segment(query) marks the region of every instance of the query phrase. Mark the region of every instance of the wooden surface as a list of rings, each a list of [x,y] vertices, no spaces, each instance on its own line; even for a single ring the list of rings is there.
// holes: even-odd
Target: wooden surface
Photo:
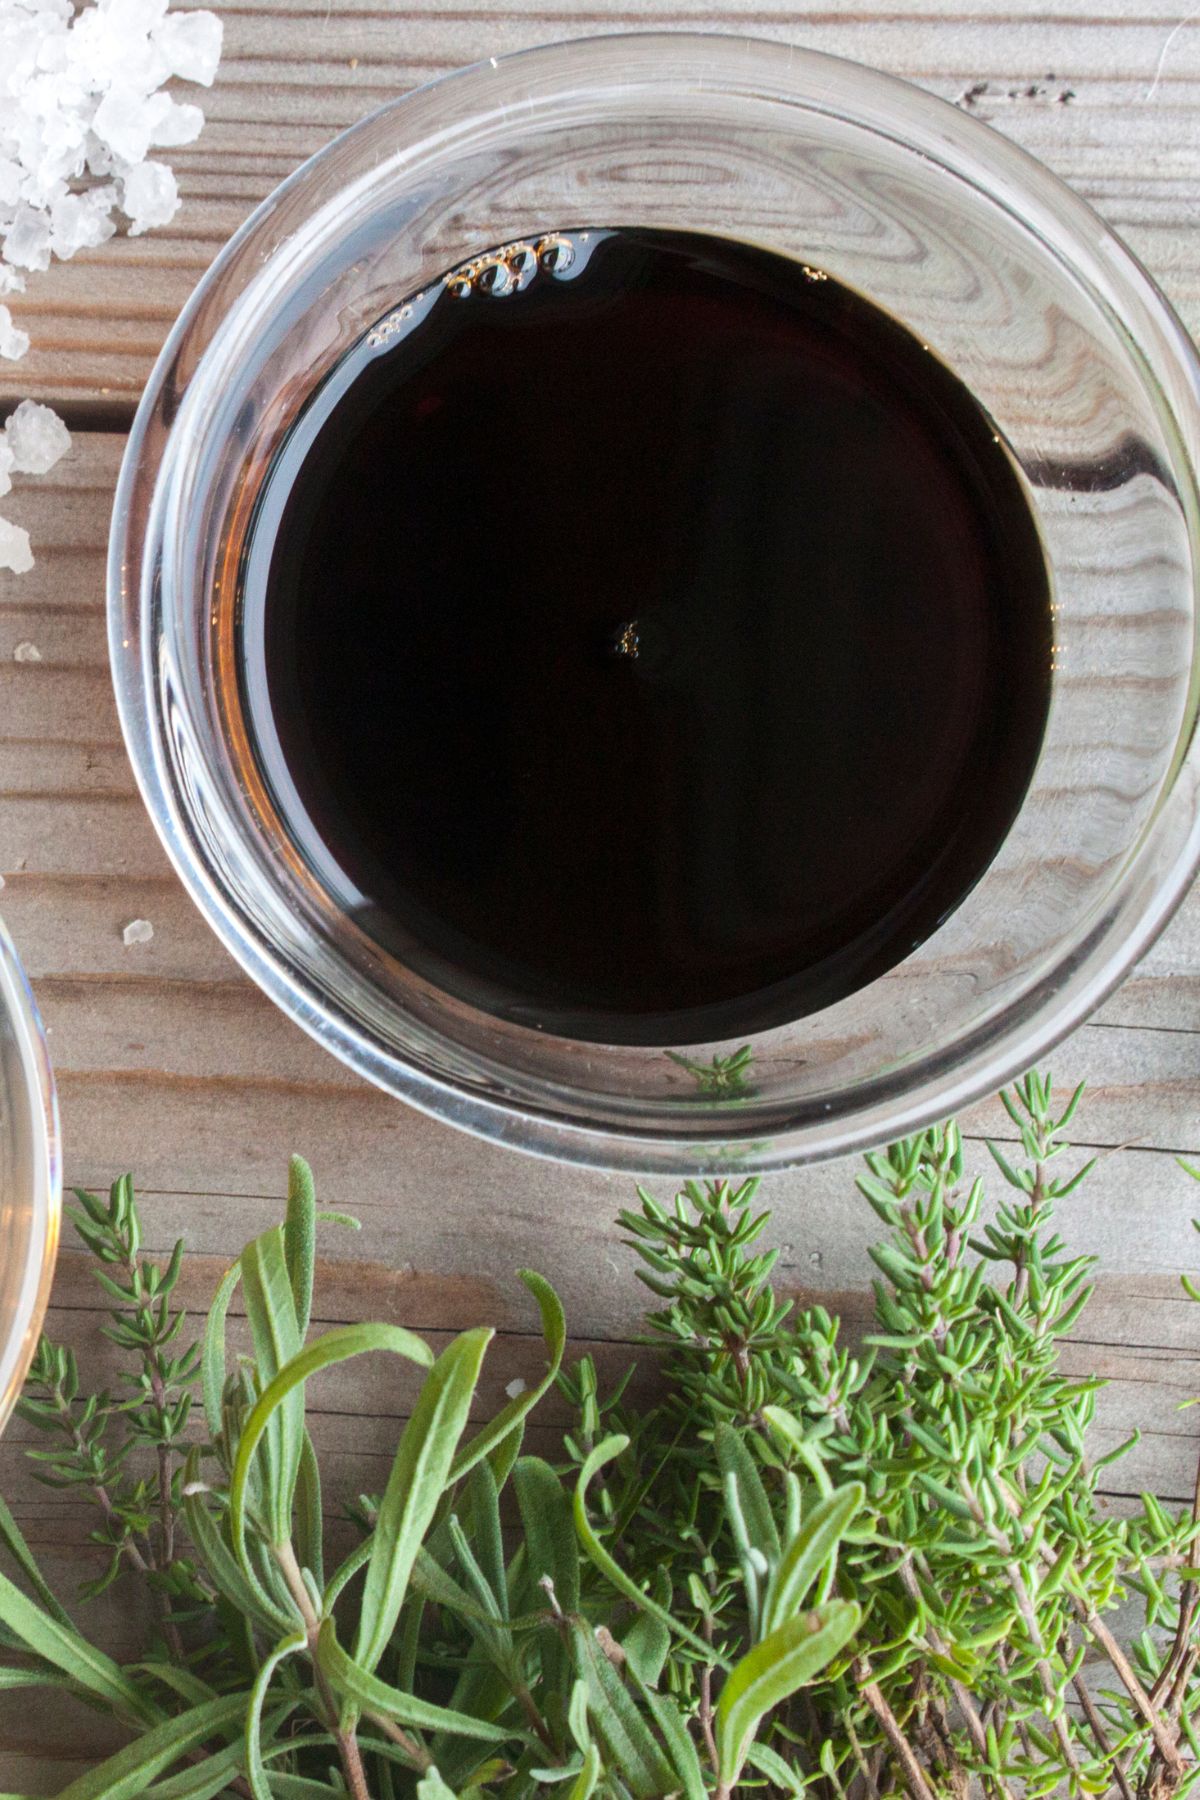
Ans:
[[[1157,0],[1113,0],[1098,18],[1094,0],[978,0],[968,11],[939,0],[824,5],[806,14],[752,0],[695,8],[679,0],[646,0],[618,12],[596,6],[395,4],[332,0],[257,5],[225,4],[226,51],[200,142],[172,155],[186,203],[171,228],[135,241],[119,239],[36,280],[19,313],[36,346],[21,366],[0,365],[0,401],[29,392],[63,406],[76,430],[74,451],[47,479],[26,482],[3,506],[32,532],[38,567],[25,578],[0,578],[0,905],[38,989],[59,1074],[68,1180],[98,1186],[129,1166],[139,1179],[151,1249],[184,1232],[195,1251],[188,1294],[199,1310],[232,1252],[276,1216],[289,1149],[313,1161],[324,1202],[362,1217],[362,1237],[329,1233],[319,1275],[318,1318],[387,1317],[435,1333],[486,1320],[502,1328],[483,1391],[498,1406],[505,1382],[538,1364],[535,1321],[511,1270],[527,1262],[546,1270],[563,1292],[575,1341],[615,1368],[628,1360],[641,1298],[611,1221],[631,1190],[627,1179],[549,1167],[467,1139],[368,1089],[315,1047],[240,976],[178,887],[134,792],[110,697],[103,631],[103,548],[123,429],[167,327],[209,258],[258,199],[339,128],[408,86],[483,55],[620,26],[743,29],[870,61],[962,104],[1039,155],[1097,205],[1147,263],[1193,329],[1200,330],[1200,22]],[[1190,1492],[1200,1414],[1176,1409],[1200,1387],[1200,1312],[1181,1299],[1176,1272],[1197,1262],[1190,1222],[1200,1197],[1174,1159],[1200,1147],[1200,892],[1125,986],[1054,1059],[1062,1081],[1090,1080],[1080,1138],[1110,1152],[1062,1223],[1071,1244],[1102,1256],[1098,1293],[1071,1354],[1072,1367],[1114,1377],[1100,1409],[1102,1446],[1139,1424],[1143,1444],[1111,1474],[1114,1502],[1150,1483],[1171,1496]],[[843,1164],[769,1181],[784,1281],[860,1312],[871,1223]],[[389,1370],[332,1375],[313,1391],[329,1504],[377,1483],[407,1397]],[[87,1511],[30,1483],[16,1423],[0,1448],[0,1484],[51,1570],[67,1585],[89,1566]],[[63,1743],[58,1708],[20,1697],[0,1703],[0,1788],[51,1793],[79,1766],[46,1747]],[[90,1376],[106,1367],[94,1288],[69,1242],[60,1263],[48,1329],[81,1349]],[[152,943],[125,948],[121,927],[138,916],[154,923]],[[995,1106],[980,1107],[971,1132],[1010,1135]],[[132,1624],[110,1598],[94,1610],[121,1640]],[[23,642],[37,645],[40,662],[13,661]],[[98,1744],[94,1720],[67,1741]]]

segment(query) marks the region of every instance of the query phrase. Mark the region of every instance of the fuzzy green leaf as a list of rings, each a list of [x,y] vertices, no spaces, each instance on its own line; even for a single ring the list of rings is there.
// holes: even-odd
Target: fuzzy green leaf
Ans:
[[[276,1669],[287,1658],[303,1651],[307,1644],[306,1630],[300,1628],[281,1639],[264,1659],[252,1688],[246,1710],[243,1737],[247,1777],[256,1800],[272,1800],[262,1753],[261,1730],[264,1703]]]
[[[211,1737],[238,1729],[244,1716],[250,1695],[244,1692],[220,1697],[165,1721],[68,1785],[56,1800],[143,1800],[150,1782]]]
[[[309,1570],[319,1589],[324,1585],[323,1536],[324,1527],[320,1473],[315,1450],[309,1433],[306,1428],[302,1433],[300,1461],[296,1493],[295,1524],[298,1557],[301,1565]]]
[[[235,1610],[275,1634],[286,1629],[293,1621],[277,1607],[261,1585],[248,1579],[222,1537],[219,1526],[208,1509],[201,1494],[185,1492],[182,1509],[188,1532],[218,1590]]]
[[[727,1660],[696,1634],[683,1625],[648,1595],[623,1571],[601,1542],[591,1525],[587,1510],[587,1489],[599,1470],[620,1455],[627,1448],[629,1440],[625,1436],[614,1435],[602,1440],[586,1459],[580,1471],[575,1491],[573,1511],[577,1536],[590,1560],[615,1588],[641,1609],[658,1618],[674,1636],[691,1645],[704,1659],[721,1668],[729,1668]]]
[[[114,1661],[21,1592],[7,1577],[0,1573],[0,1618],[25,1647],[70,1677],[74,1682],[118,1713],[152,1721],[161,1716],[158,1709],[149,1703]]]
[[[432,1354],[422,1340],[400,1327],[378,1323],[333,1328],[307,1345],[275,1374],[248,1415],[241,1434],[230,1485],[230,1530],[234,1549],[243,1567],[247,1568],[245,1541],[247,1485],[253,1456],[277,1409],[312,1375],[322,1369],[372,1351],[389,1351],[428,1367]],[[273,1516],[273,1527],[281,1530],[276,1542],[287,1542],[291,1527],[289,1495],[289,1515],[281,1520]]]
[[[226,1272],[219,1284],[206,1321],[201,1364],[201,1382],[206,1420],[210,1437],[215,1440],[220,1436],[222,1424],[222,1404],[226,1373],[225,1332],[228,1309],[241,1277],[241,1261],[239,1257]]]
[[[242,1284],[260,1384],[269,1392],[279,1372],[293,1362],[301,1348],[302,1340],[285,1256],[283,1227],[275,1227],[250,1243],[242,1253]],[[305,1403],[299,1383],[293,1382],[278,1390],[271,1406],[263,1413],[260,1433],[265,1430],[264,1503],[267,1529],[274,1544],[282,1544],[290,1537],[293,1501],[299,1468]]]
[[[832,1601],[812,1613],[791,1618],[739,1659],[722,1688],[716,1710],[715,1729],[722,1781],[730,1788],[737,1784],[752,1742],[765,1715],[821,1672],[858,1629],[861,1609],[852,1602]]]
[[[450,1483],[456,1483],[480,1460],[496,1451],[520,1425],[549,1389],[559,1373],[566,1344],[566,1321],[561,1302],[551,1285],[534,1270],[519,1270],[519,1277],[536,1300],[540,1314],[547,1355],[547,1367],[538,1382],[508,1402],[488,1425],[457,1452],[450,1475]]]
[[[50,1616],[66,1629],[73,1632],[75,1628],[70,1617],[45,1580],[35,1559],[6,1502],[0,1496],[0,1539],[34,1590],[35,1595]]]
[[[315,1259],[316,1213],[315,1184],[311,1168],[301,1156],[293,1155],[290,1159],[286,1217],[284,1227],[284,1252],[301,1342],[307,1335],[311,1312]]]
[[[375,1527],[365,1579],[354,1660],[368,1671],[375,1669],[395,1627],[414,1562],[451,1474],[455,1452],[467,1419],[491,1332],[482,1328],[459,1335],[431,1367],[399,1443]]]
[[[320,1629],[317,1650],[320,1665],[336,1689],[363,1712],[382,1715],[401,1725],[432,1733],[443,1733],[497,1745],[526,1739],[526,1734],[518,1728],[507,1729],[480,1718],[432,1703],[393,1687],[368,1670],[344,1651],[338,1642],[333,1621],[326,1618]]]
[[[860,1483],[850,1483],[818,1502],[804,1522],[798,1535],[786,1546],[764,1596],[761,1632],[768,1634],[799,1610],[824,1566],[831,1561],[845,1532],[864,1504],[865,1490]]]
[[[592,1742],[584,1754],[583,1762],[578,1775],[568,1793],[568,1800],[589,1800],[598,1787],[602,1773],[602,1765],[598,1747]]]
[[[780,1541],[772,1510],[759,1472],[739,1433],[727,1424],[721,1423],[716,1428],[713,1441],[718,1464],[725,1483],[729,1516],[740,1551],[757,1548],[772,1564],[780,1555]]]
[[[586,1683],[588,1710],[593,1726],[635,1800],[649,1800],[671,1793],[677,1783],[652,1732],[589,1628],[577,1621],[571,1625],[571,1640],[579,1673]]]
[[[443,1780],[435,1766],[429,1770],[418,1782],[416,1788],[417,1800],[458,1800],[458,1796]]]
[[[529,1572],[535,1585],[543,1577],[550,1578],[561,1610],[568,1615],[578,1611],[580,1560],[569,1500],[557,1475],[547,1462],[535,1457],[523,1457],[514,1465],[512,1477],[526,1543]]]
[[[676,1702],[670,1696],[660,1693],[643,1679],[631,1664],[631,1678],[659,1730],[674,1775],[685,1800],[707,1800],[707,1790],[697,1750]]]

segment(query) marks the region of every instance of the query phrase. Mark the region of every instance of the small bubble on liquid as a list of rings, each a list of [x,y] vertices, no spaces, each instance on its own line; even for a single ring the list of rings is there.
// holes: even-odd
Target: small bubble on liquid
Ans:
[[[513,274],[508,265],[502,262],[494,262],[485,267],[479,275],[478,284],[482,291],[494,297],[504,296],[510,292],[513,286]]]
[[[560,237],[544,240],[539,247],[539,262],[545,272],[556,275],[565,273],[573,265],[575,258],[575,250],[569,239]]]

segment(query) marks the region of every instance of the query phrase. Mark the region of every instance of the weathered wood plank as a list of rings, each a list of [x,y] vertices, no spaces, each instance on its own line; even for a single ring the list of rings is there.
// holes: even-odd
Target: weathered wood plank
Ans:
[[[0,579],[0,901],[37,983],[60,1066],[69,1178],[99,1185],[132,1163],[143,1182],[148,1244],[162,1250],[183,1230],[196,1250],[187,1299],[197,1307],[240,1241],[277,1218],[288,1149],[312,1156],[325,1200],[362,1216],[361,1238],[330,1232],[322,1243],[318,1315],[329,1322],[371,1313],[437,1334],[486,1320],[500,1327],[484,1398],[498,1405],[506,1380],[537,1368],[536,1319],[513,1270],[531,1262],[555,1277],[576,1338],[612,1372],[630,1355],[644,1300],[611,1221],[632,1193],[626,1178],[536,1164],[461,1137],[351,1080],[246,984],[176,883],[136,800],[113,712],[103,642],[104,550],[120,434],[79,431],[72,454],[46,479],[21,481],[4,508],[32,531],[38,564],[28,577]],[[36,280],[18,310],[36,345],[25,363],[0,367],[0,398],[27,393],[127,414],[179,306],[214,253],[256,202],[335,131],[407,87],[482,55],[619,26],[746,30],[877,63],[969,108],[1072,180],[1141,255],[1194,328],[1200,325],[1200,242],[1194,205],[1200,142],[1200,21],[1176,30],[1187,8],[1135,0],[1097,15],[1091,0],[1006,0],[1002,10],[927,0],[826,6],[814,12],[726,0],[716,12],[670,0],[633,0],[616,12],[517,0],[500,15],[483,0],[387,7],[382,0],[235,0],[223,5],[228,47],[200,143],[173,154],[186,205],[168,232],[112,243]],[[1114,1508],[1144,1485],[1180,1499],[1191,1492],[1200,1413],[1176,1410],[1200,1385],[1200,1312],[1179,1293],[1177,1270],[1195,1264],[1200,1196],[1170,1152],[1200,1150],[1200,893],[1092,1024],[1053,1059],[1063,1078],[1090,1076],[1081,1139],[1138,1146],[1105,1158],[1061,1220],[1069,1244],[1099,1253],[1098,1291],[1067,1356],[1070,1369],[1113,1377],[1097,1412],[1100,1449],[1142,1425],[1143,1443],[1107,1478]],[[853,1166],[841,1164],[771,1179],[782,1283],[812,1293],[861,1324],[874,1218],[853,1193]],[[314,1427],[336,1495],[378,1483],[405,1404],[403,1385],[366,1369],[314,1390]],[[0,1787],[50,1793],[79,1771],[67,1752],[102,1746],[93,1715],[68,1720],[43,1696],[0,1706]],[[26,1428],[15,1425],[0,1450],[0,1479],[62,1592],[97,1564],[86,1509],[32,1487],[21,1467]],[[51,1324],[102,1368],[97,1312],[82,1258],[65,1255]],[[136,1641],[121,1591],[88,1609],[89,1623],[121,1652]],[[135,916],[155,923],[152,943],[126,949],[120,931]],[[972,1113],[973,1131],[1008,1129],[993,1106]],[[37,646],[39,663],[13,660],[23,643]]]
[[[743,30],[870,62],[960,102],[1040,156],[1094,202],[1162,280],[1190,324],[1200,319],[1200,256],[1191,216],[1192,146],[1200,129],[1200,34],[1190,25],[1166,41],[1186,11],[1150,2],[1094,15],[1078,0],[1047,15],[1028,0],[995,13],[979,5],[953,15],[931,2],[827,7],[798,16],[791,8],[727,0],[716,11],[674,0],[637,0],[618,9],[568,8],[527,0],[500,13],[481,0],[442,10],[429,0],[395,9],[354,0],[303,0],[303,4],[222,4],[227,47],[216,85],[203,99],[210,121],[197,144],[171,153],[186,204],[169,229],[139,240],[120,239],[54,269],[32,285],[19,313],[36,346],[19,369],[5,365],[0,394],[35,392],[67,402],[133,403],[173,318],[211,257],[257,201],[336,131],[407,88],[478,58],[553,40],[622,28]]]

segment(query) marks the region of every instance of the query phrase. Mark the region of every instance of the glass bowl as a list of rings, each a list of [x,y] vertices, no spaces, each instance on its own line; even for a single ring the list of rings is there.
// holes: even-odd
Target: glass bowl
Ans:
[[[12,1411],[37,1342],[53,1273],[59,1233],[61,1190],[58,1118],[55,1090],[43,1032],[31,992],[5,928],[0,921],[0,1430]]]
[[[135,421],[117,493],[109,566],[111,651],[122,724],[143,794],[168,851],[202,911],[253,979],[318,1040],[378,1085],[458,1125],[543,1155],[645,1171],[782,1165],[853,1150],[914,1129],[990,1090],[1035,1060],[1101,1002],[1165,923],[1197,865],[1197,358],[1180,324],[1137,262],[1093,212],[1039,164],[974,119],[908,85],[852,63],[734,36],[646,35],[597,37],[489,62],[429,85],[363,120],[303,166],[249,220],[204,277],[165,346]],[[806,262],[864,293],[917,334],[977,395],[1020,471],[1052,575],[1055,630],[1051,706],[1042,752],[1026,801],[997,857],[967,899],[897,967],[847,1000],[740,1044],[616,1046],[570,1040],[489,1016],[433,988],[363,934],[298,851],[252,755],[238,682],[238,568],[248,523],[273,453],[328,370],[398,303],[490,245],[586,226],[644,225],[731,236]]]

